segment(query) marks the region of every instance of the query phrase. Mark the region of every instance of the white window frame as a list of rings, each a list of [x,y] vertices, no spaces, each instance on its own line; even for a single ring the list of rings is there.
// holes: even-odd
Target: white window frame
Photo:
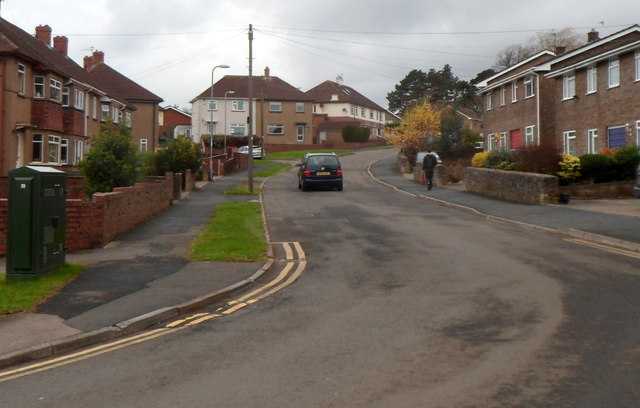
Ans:
[[[60,144],[60,164],[65,165],[69,164],[68,163],[69,145],[69,140],[67,139],[61,139]]]
[[[215,135],[217,130],[217,121],[207,121],[207,134],[211,135]]]
[[[147,152],[148,150],[148,139],[144,138],[143,138],[141,139],[140,140],[140,152]]]
[[[636,146],[639,147],[640,147],[640,120],[636,121]]]
[[[131,128],[132,126],[132,115],[130,112],[126,112],[125,115],[125,123],[128,128]]]
[[[587,94],[592,94],[597,92],[597,66],[593,65],[587,68]]]
[[[107,118],[109,118],[110,109],[109,105],[105,104],[102,104],[101,107],[101,121],[104,122],[105,122]]]
[[[32,153],[31,162],[38,163],[42,163],[43,161],[44,151],[43,134],[34,134],[32,137]],[[36,152],[38,153],[39,157],[35,157]]]
[[[82,159],[83,161],[85,143],[83,140],[75,140],[74,143],[74,158],[73,165],[78,164]]]
[[[525,146],[533,146],[538,144],[538,139],[536,133],[536,127],[535,125],[525,126]]]
[[[68,87],[63,87],[62,92],[62,106],[66,106],[65,107],[69,106],[69,100],[70,88]]]
[[[84,110],[85,106],[85,95],[84,91],[76,89],[74,92],[74,107],[77,109]]]
[[[269,112],[275,112],[277,113],[282,112],[283,107],[282,106],[282,102],[278,101],[270,101],[269,104]]]
[[[208,111],[218,111],[217,100],[213,99],[208,99],[207,108]]]
[[[567,131],[563,132],[563,152],[567,154],[570,154],[576,156],[577,152],[575,144],[576,138],[576,131],[574,130],[569,130],[571,131]]]
[[[297,124],[296,127],[296,139],[298,143],[300,143],[304,142],[305,136],[305,125],[301,124]]]
[[[639,50],[635,52],[635,81],[640,81],[640,50]]]
[[[53,135],[48,135],[48,141],[47,148],[48,152],[47,159],[48,163],[59,164],[61,155],[61,137]]]
[[[97,112],[98,100],[96,96],[93,96],[93,97],[92,116],[95,121],[97,118]]]
[[[506,149],[507,147],[508,149],[507,136],[507,132],[500,132],[500,148]]]
[[[506,89],[504,86],[500,88],[499,102],[500,106],[505,106],[506,102]]]
[[[614,88],[620,86],[620,63],[618,58],[614,58],[609,60],[608,77],[608,84],[609,88]]]
[[[495,134],[493,133],[488,133],[487,136],[487,142],[488,150],[491,151],[494,149],[495,139]]]
[[[229,126],[229,134],[232,136],[246,136],[247,130],[247,124],[245,123],[231,123]]]
[[[365,109],[366,108],[362,107],[360,109],[361,115],[359,116],[363,117],[366,117],[365,110]]]
[[[576,94],[575,91],[575,73],[570,73],[563,76],[563,100],[569,100],[574,98]]]
[[[295,109],[296,113],[304,113],[305,111],[305,106],[304,102],[296,102]]]
[[[588,129],[587,132],[587,147],[588,149],[587,153],[590,154],[596,154],[597,152],[597,147],[598,129]]]
[[[21,64],[18,64],[18,94],[19,94],[23,95],[26,91],[26,70],[25,65]]]
[[[267,134],[274,135],[284,135],[285,133],[285,129],[284,124],[268,124],[267,127]]]
[[[34,98],[44,98],[45,96],[45,76],[41,76],[37,75],[39,76],[34,76]]]
[[[486,102],[487,110],[491,110],[494,109],[493,104],[493,92],[489,92],[486,96]]]
[[[232,103],[232,111],[245,111],[246,109],[246,105],[244,100],[233,100]]]
[[[513,81],[515,82],[512,82],[512,103],[516,103],[518,100],[517,92],[518,90],[518,86],[517,81]]]
[[[530,98],[535,96],[534,81],[534,80],[533,76],[526,76],[524,80],[525,95],[525,99]]]
[[[62,99],[62,83],[56,79],[50,78],[50,99],[56,101],[60,102]]]

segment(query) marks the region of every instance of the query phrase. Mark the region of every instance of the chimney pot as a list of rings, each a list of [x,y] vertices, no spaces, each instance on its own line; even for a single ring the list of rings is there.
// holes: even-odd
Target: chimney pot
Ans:
[[[39,25],[41,26],[36,27],[36,38],[42,41],[49,46],[51,45],[51,36],[52,30],[50,26],[48,25],[43,25],[45,26]]]
[[[54,49],[62,53],[66,56],[68,55],[68,45],[69,39],[65,36],[57,36],[53,38]]]

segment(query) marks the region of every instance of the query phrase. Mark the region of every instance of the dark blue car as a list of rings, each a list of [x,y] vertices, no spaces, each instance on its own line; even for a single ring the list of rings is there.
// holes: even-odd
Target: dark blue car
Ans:
[[[303,158],[301,163],[298,164],[299,169],[298,174],[298,188],[306,191],[314,187],[330,187],[335,188],[339,191],[343,191],[343,175],[341,165],[337,156],[335,153],[307,153]]]

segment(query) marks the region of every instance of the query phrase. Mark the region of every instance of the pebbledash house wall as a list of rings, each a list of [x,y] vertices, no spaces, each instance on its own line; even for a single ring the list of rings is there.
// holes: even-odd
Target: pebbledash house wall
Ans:
[[[66,218],[66,249],[70,252],[104,246],[116,237],[143,222],[164,211],[172,205],[173,189],[173,173],[168,173],[163,177],[156,177],[148,178],[144,183],[138,183],[131,187],[116,188],[111,193],[95,193],[89,202],[81,198],[81,190],[82,180],[78,177],[68,177],[67,182]],[[7,245],[7,178],[3,177],[0,183],[0,204],[0,256],[6,255]]]

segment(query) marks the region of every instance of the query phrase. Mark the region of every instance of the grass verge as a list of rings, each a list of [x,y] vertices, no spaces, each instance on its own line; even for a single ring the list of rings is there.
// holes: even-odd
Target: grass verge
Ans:
[[[63,287],[72,281],[86,269],[84,265],[66,263],[51,273],[38,279],[25,279],[8,281],[4,280],[0,281],[0,314],[4,314],[25,311],[33,311],[42,302],[53,295]]]
[[[304,150],[283,152],[269,153],[267,157],[271,160],[301,160],[305,153],[330,153],[332,152],[338,155],[344,155],[349,154],[354,151],[350,149],[321,149],[319,150]]]
[[[206,261],[239,262],[266,262],[267,245],[260,203],[238,202],[232,202],[219,205],[216,208],[215,214],[209,222],[204,232],[193,241],[191,247],[191,258],[195,260]]]

